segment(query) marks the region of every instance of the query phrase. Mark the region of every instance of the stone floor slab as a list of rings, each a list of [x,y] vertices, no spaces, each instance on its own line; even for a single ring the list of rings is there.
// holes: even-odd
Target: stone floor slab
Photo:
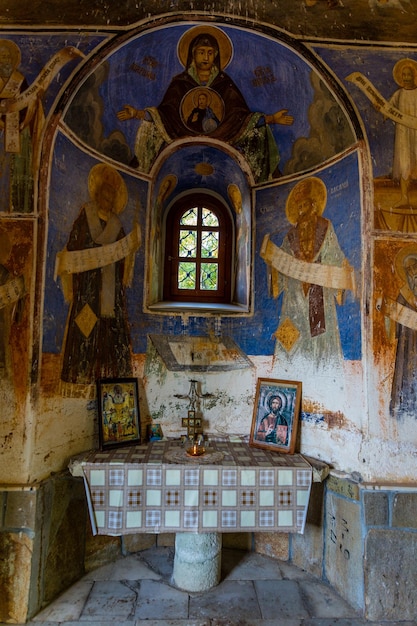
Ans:
[[[62,626],[63,623],[67,626],[79,626],[80,624],[86,626],[136,626],[136,622],[134,619],[130,620],[108,620],[101,618],[97,618],[84,619],[83,621],[82,617],[79,621],[72,622],[60,622],[58,626]]]
[[[188,616],[188,595],[186,592],[179,590],[164,583],[152,580],[141,581],[135,613],[135,617],[142,620],[147,619],[168,619],[172,617],[186,619]]]
[[[262,617],[266,619],[289,618],[306,618],[310,617],[303,598],[299,585],[296,581],[280,580],[265,580],[263,581],[254,581],[256,591],[261,611]]]
[[[87,599],[91,591],[93,585],[93,581],[85,581],[83,580],[76,583],[65,592],[61,596],[33,618],[33,623],[38,623],[67,621],[79,619]]]
[[[130,555],[120,559],[114,563],[103,566],[86,574],[83,578],[83,580],[99,581],[110,580],[137,580],[150,578],[158,580],[161,576],[148,565],[139,555],[135,554],[136,555]]]
[[[259,619],[261,615],[253,583],[248,581],[229,581],[227,580],[222,582],[216,587],[202,594],[194,594],[190,596],[189,617],[194,618],[205,617],[215,619],[252,620]]]
[[[225,578],[218,586],[207,592],[191,593],[176,589],[171,583],[173,550],[168,548],[147,551],[146,559],[140,554],[130,555],[87,575],[29,622],[34,626],[366,626],[417,626],[417,621],[401,621],[391,620],[371,622],[357,616],[333,588],[317,580],[298,567],[283,561],[276,562],[266,555],[249,554],[239,550],[226,550],[223,561]],[[80,617],[76,617],[79,606],[86,602]],[[271,579],[265,579],[266,574],[271,574]],[[152,570],[151,563],[159,570]],[[139,572],[141,579],[135,578]]]
[[[112,580],[144,580],[148,579],[159,580],[161,577],[155,570],[150,567],[137,555],[132,555],[120,560],[116,563],[112,572]]]
[[[283,579],[293,580],[300,581],[300,580],[313,581],[317,580],[315,577],[304,570],[300,568],[295,566],[291,563],[283,561],[279,561],[280,568]]]
[[[330,618],[326,617],[318,618],[314,617],[316,618],[304,620],[302,626],[367,626],[365,625],[371,626],[370,623],[365,620],[350,617],[348,618],[340,617],[342,618],[334,617]],[[373,626],[384,626],[379,622]],[[394,626],[392,623],[390,626]]]
[[[263,556],[254,552],[250,553],[242,551],[232,550],[223,550],[222,555],[222,578],[230,580],[247,580],[278,579],[282,578],[279,562],[275,559]]]
[[[135,626],[212,626],[211,620],[207,619],[200,620],[200,619],[193,620],[191,619],[182,620],[174,619],[170,620],[148,619],[141,620],[136,620]]]
[[[63,622],[51,621],[43,621],[41,622],[42,626],[59,626]],[[32,620],[31,619],[28,623],[27,621],[25,625],[16,625],[19,626],[25,626],[28,624],[33,624],[37,626],[39,626],[39,622],[36,622]],[[0,626],[6,626],[6,623],[0,622]],[[67,622],[65,622],[66,626],[67,626]],[[74,623],[79,623],[78,621]]]
[[[159,574],[163,579],[169,582],[171,581],[173,571],[174,551],[174,547],[152,547],[140,553],[142,561],[155,572]]]
[[[92,621],[99,617],[108,620],[114,620],[112,625],[117,620],[128,620],[134,613],[134,609],[137,597],[137,592],[136,590],[120,581],[115,581],[98,581],[94,583],[92,590],[81,615],[81,620]]]
[[[307,582],[300,581],[299,584],[306,601],[306,605],[309,611],[310,615],[314,615],[318,618],[353,618],[357,617],[357,612],[335,592],[332,588],[321,583],[311,581]]]
[[[112,574],[118,562],[117,560],[116,562],[105,565],[92,570],[87,573],[83,578],[85,580],[95,581],[104,580],[112,580]]]
[[[280,618],[276,619],[251,619],[247,620],[245,619],[239,620],[227,619],[225,620],[221,619],[219,620],[215,619],[210,621],[210,626],[304,626],[304,622],[300,619],[283,619]]]

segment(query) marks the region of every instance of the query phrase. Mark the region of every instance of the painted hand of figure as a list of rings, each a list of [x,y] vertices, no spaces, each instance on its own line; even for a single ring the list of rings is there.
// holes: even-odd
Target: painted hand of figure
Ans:
[[[134,106],[129,105],[125,105],[122,110],[117,113],[117,116],[119,120],[123,121],[132,119],[136,118],[141,119],[143,119],[144,115],[144,111],[138,110],[133,107]]]
[[[273,113],[275,114],[266,117],[266,122],[271,124],[292,125],[294,121],[294,117],[292,115],[288,115],[288,109],[284,109]]]

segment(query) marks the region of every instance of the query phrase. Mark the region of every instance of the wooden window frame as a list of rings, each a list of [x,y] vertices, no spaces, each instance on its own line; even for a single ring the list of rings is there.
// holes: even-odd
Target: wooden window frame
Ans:
[[[185,196],[174,203],[167,216],[165,230],[164,285],[164,300],[178,302],[213,303],[231,303],[231,288],[233,241],[233,228],[231,218],[225,206],[219,201],[208,194],[198,193]],[[201,290],[198,285],[196,289],[178,289],[178,264],[183,258],[178,255],[179,246],[180,218],[185,212],[193,207],[206,208],[213,212],[217,217],[219,222],[219,250],[217,259],[218,269],[218,289],[214,291],[208,290]],[[196,260],[197,266],[209,261],[197,253]],[[198,223],[196,228],[198,240],[201,232],[206,230],[202,224]],[[214,230],[210,226],[207,230]]]

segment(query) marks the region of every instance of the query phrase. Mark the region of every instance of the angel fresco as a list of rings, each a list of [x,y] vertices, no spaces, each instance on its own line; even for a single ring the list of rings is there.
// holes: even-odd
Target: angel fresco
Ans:
[[[33,116],[30,124],[24,124],[24,116],[18,112],[5,113],[8,103],[27,89],[28,83],[19,69],[21,55],[19,47],[11,40],[0,40],[0,110],[2,114],[0,118],[0,127],[4,134],[4,151],[1,155],[1,170],[9,173],[10,181],[3,181],[8,184],[9,190],[4,189],[2,195],[2,210],[8,212],[11,206],[14,211],[29,212],[32,207],[33,181],[31,168],[32,156],[32,136],[36,131],[37,121],[39,117],[43,118],[43,112],[41,106]]]
[[[311,357],[316,364],[339,361],[343,358],[337,321],[336,304],[342,304],[345,289],[354,290],[354,274],[340,246],[332,224],[328,219],[322,217],[327,201],[327,190],[322,180],[316,177],[311,177],[297,183],[288,196],[286,204],[286,215],[291,226],[280,248],[274,245],[266,234],[261,251],[261,256],[269,267],[272,275],[273,296],[277,297],[283,292],[283,302],[279,325],[275,333],[276,343],[276,356],[282,351],[291,356],[300,352]]]
[[[410,207],[409,188],[412,180],[417,180],[417,63],[410,59],[403,59],[394,66],[393,75],[400,88],[394,93],[390,100],[391,104],[402,113],[415,118],[414,127],[401,123],[396,123],[393,169],[393,178],[400,181],[401,198],[396,205]]]
[[[81,58],[83,53],[72,47],[65,47],[50,59],[33,83],[29,85],[25,77],[20,71],[21,53],[18,45],[10,39],[0,39],[0,130],[4,137],[2,149],[0,153],[0,168],[2,172],[0,192],[0,211],[27,213],[33,209],[33,181],[37,165],[44,122],[42,98],[50,83],[64,65],[74,58]]]
[[[202,135],[229,143],[242,153],[250,165],[256,182],[263,182],[279,175],[279,152],[269,124],[292,125],[293,117],[284,109],[270,115],[251,111],[239,89],[230,77],[224,71],[232,57],[232,43],[221,29],[206,25],[193,27],[185,33],[179,43],[179,57],[185,70],[173,78],[159,105],[139,110],[127,103],[117,114],[119,120],[141,119],[141,123],[136,136],[133,165],[143,172],[149,172],[157,156],[163,147],[181,137]]]
[[[126,236],[119,216],[128,202],[127,187],[121,175],[112,167],[100,163],[91,168],[88,179],[89,201],[83,205],[73,225],[66,248],[57,255],[56,274],[61,277],[65,298],[71,305],[68,318],[66,335],[63,348],[63,360],[61,376],[63,392],[77,396],[77,388],[82,394],[82,386],[93,384],[98,378],[132,376],[131,347],[127,315],[126,288],[131,284],[135,254],[140,244],[139,227],[134,227],[130,234]]]
[[[392,178],[394,185],[383,190],[376,189],[376,201],[378,208],[376,218],[378,227],[382,229],[409,232],[417,232],[417,199],[411,196],[412,186],[417,180],[417,62],[408,58],[403,58],[396,63],[392,72],[393,78],[399,87],[387,101],[377,90],[368,79],[357,71],[346,78],[356,84],[365,94],[371,102],[376,110],[384,115],[384,120],[391,119],[395,125],[395,135],[393,151]]]

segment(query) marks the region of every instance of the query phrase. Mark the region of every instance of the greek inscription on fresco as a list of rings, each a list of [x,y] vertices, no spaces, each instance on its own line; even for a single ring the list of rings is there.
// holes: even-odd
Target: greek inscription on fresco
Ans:
[[[142,61],[140,65],[134,62],[130,66],[130,70],[152,81],[156,80],[156,74],[154,70],[160,63],[152,56],[148,55],[148,56],[143,57]]]
[[[258,66],[254,71],[255,77],[252,81],[252,85],[255,87],[258,87],[276,82],[276,78],[273,73],[269,66]]]
[[[332,195],[336,194],[340,194],[341,191],[346,189],[349,187],[349,183],[347,180],[343,182],[330,188],[330,194]]]

